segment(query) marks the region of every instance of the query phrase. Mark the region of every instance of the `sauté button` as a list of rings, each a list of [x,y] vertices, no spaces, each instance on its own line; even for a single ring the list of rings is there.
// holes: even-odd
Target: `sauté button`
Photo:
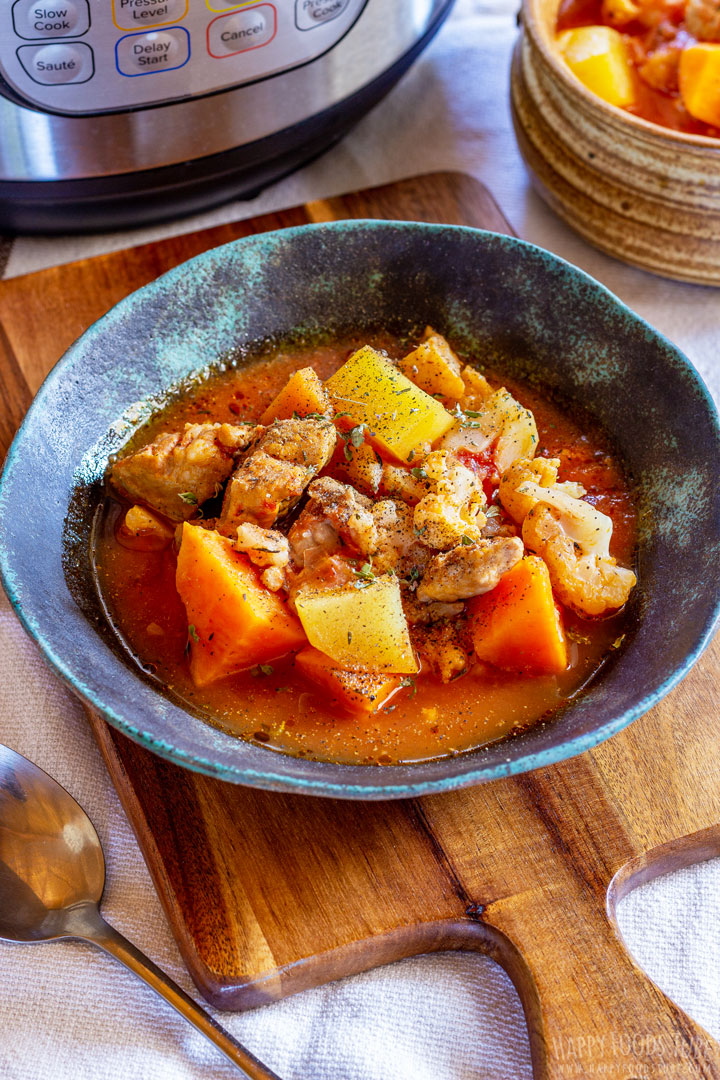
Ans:
[[[218,17],[208,25],[208,51],[212,57],[221,58],[265,45],[274,38],[276,31],[276,17],[275,8],[270,4],[261,4],[245,10]]]
[[[185,17],[188,11],[188,0],[113,0],[113,17],[117,27],[123,29],[133,29],[139,31],[161,25],[178,22]]]
[[[17,51],[18,58],[28,74],[34,81],[44,84],[58,84],[81,83],[89,80],[94,75],[94,61],[92,49],[83,42],[61,43],[38,46],[21,46]]]
[[[296,24],[299,30],[309,30],[330,21],[343,13],[348,6],[350,0],[296,0],[295,14]]]
[[[80,36],[86,33],[90,24],[90,16],[87,0],[57,0],[57,2],[40,3],[36,0],[16,0],[12,9],[13,24],[16,33],[24,39],[55,38],[69,36]]]
[[[187,63],[190,55],[190,36],[184,28],[172,28],[166,30],[126,35],[116,43],[116,62],[119,73],[129,77],[134,77],[177,69]]]

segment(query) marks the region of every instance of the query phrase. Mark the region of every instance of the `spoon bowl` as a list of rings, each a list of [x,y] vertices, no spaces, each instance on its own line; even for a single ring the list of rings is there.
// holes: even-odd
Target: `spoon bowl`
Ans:
[[[103,919],[98,908],[105,884],[105,864],[99,837],[87,814],[65,789],[41,769],[10,748],[0,745],[0,939],[11,942],[39,942],[70,938],[89,940],[110,953],[148,984],[215,1045],[252,1080],[278,1080],[277,1076],[265,1067],[148,958]]]

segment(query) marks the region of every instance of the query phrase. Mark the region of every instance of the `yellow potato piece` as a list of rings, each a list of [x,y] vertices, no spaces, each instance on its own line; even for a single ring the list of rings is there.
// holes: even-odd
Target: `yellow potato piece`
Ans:
[[[399,582],[393,575],[383,575],[366,584],[360,577],[357,582],[365,587],[356,588],[352,585],[327,589],[308,588],[300,591],[296,598],[296,611],[311,644],[345,668],[408,674],[415,674],[419,668],[412,649],[406,618],[402,606]]]
[[[556,39],[557,46],[571,70],[584,85],[599,97],[613,105],[623,108],[635,102],[634,78],[624,38],[616,29],[602,25],[581,27],[563,32]]]
[[[444,337],[427,326],[422,343],[398,363],[399,369],[416,385],[431,395],[438,394],[451,399],[460,400],[465,392],[465,385],[462,378],[460,362]]]
[[[421,444],[436,441],[453,425],[454,419],[440,403],[408,379],[385,357],[368,345],[355,352],[325,385],[336,413],[344,414],[343,423],[349,427],[360,424],[367,425],[366,438],[384,454],[406,462]]]
[[[695,118],[720,128],[720,44],[704,43],[687,46],[680,55],[679,82],[681,97],[687,111]]]

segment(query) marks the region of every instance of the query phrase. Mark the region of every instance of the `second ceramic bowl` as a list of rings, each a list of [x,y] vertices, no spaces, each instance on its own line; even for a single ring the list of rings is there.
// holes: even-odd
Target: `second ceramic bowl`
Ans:
[[[581,84],[557,54],[554,41],[559,0],[524,0],[521,36],[514,54],[511,76],[511,99],[514,123],[521,152],[532,173],[536,188],[549,205],[591,244],[627,262],[660,275],[694,283],[720,285],[720,140],[670,131],[604,102]]]

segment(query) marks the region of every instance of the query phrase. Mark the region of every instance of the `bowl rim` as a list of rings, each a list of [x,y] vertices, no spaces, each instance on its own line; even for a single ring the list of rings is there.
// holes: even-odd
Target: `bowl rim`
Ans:
[[[675,143],[676,149],[689,148],[720,156],[720,138],[683,132],[668,128],[611,104],[589,90],[560,59],[554,49],[550,47],[543,25],[545,20],[541,11],[541,0],[523,0],[520,17],[521,29],[518,44],[522,44],[522,39],[525,34],[541,55],[547,65],[567,88],[568,92],[581,100],[589,111],[600,115],[604,120],[613,122],[615,127],[626,125],[630,133],[662,142]],[[556,7],[554,19],[558,19]]]
[[[40,649],[48,663],[74,693],[116,729],[151,752],[182,767],[221,780],[274,791],[361,800],[381,800],[441,793],[555,764],[591,749],[647,712],[684,678],[711,640],[720,619],[720,584],[716,585],[713,607],[703,626],[697,626],[694,646],[658,687],[606,723],[541,750],[531,751],[488,767],[481,763],[455,775],[398,784],[337,783],[325,778],[284,775],[268,770],[222,763],[186,751],[139,728],[104,703],[73,668],[72,662],[59,655],[36,623],[23,608],[15,583],[10,550],[4,540],[0,513],[0,581],[21,624]],[[533,252],[545,264],[564,268],[571,276],[594,289],[617,310],[666,347],[679,359],[704,401],[720,445],[720,417],[714,401],[697,369],[678,347],[620,300],[604,284],[563,258],[539,246],[513,236],[466,226],[374,219],[351,219],[295,226],[247,236],[199,253],[126,296],[95,322],[62,355],[41,384],[9,448],[0,477],[0,511],[6,496],[6,488],[22,449],[24,431],[36,412],[42,408],[44,392],[64,376],[64,371],[111,320],[118,306],[141,303],[146,290],[151,291],[159,280],[169,284],[187,273],[187,268],[215,260],[225,249],[260,246],[281,236],[290,240],[302,233],[397,230],[430,234],[451,233],[491,239],[505,249]],[[419,769],[443,759],[409,764]],[[366,767],[334,763],[349,771]],[[375,766],[385,774],[397,766]],[[268,750],[269,755],[292,756]],[[472,750],[458,757],[472,757]]]

